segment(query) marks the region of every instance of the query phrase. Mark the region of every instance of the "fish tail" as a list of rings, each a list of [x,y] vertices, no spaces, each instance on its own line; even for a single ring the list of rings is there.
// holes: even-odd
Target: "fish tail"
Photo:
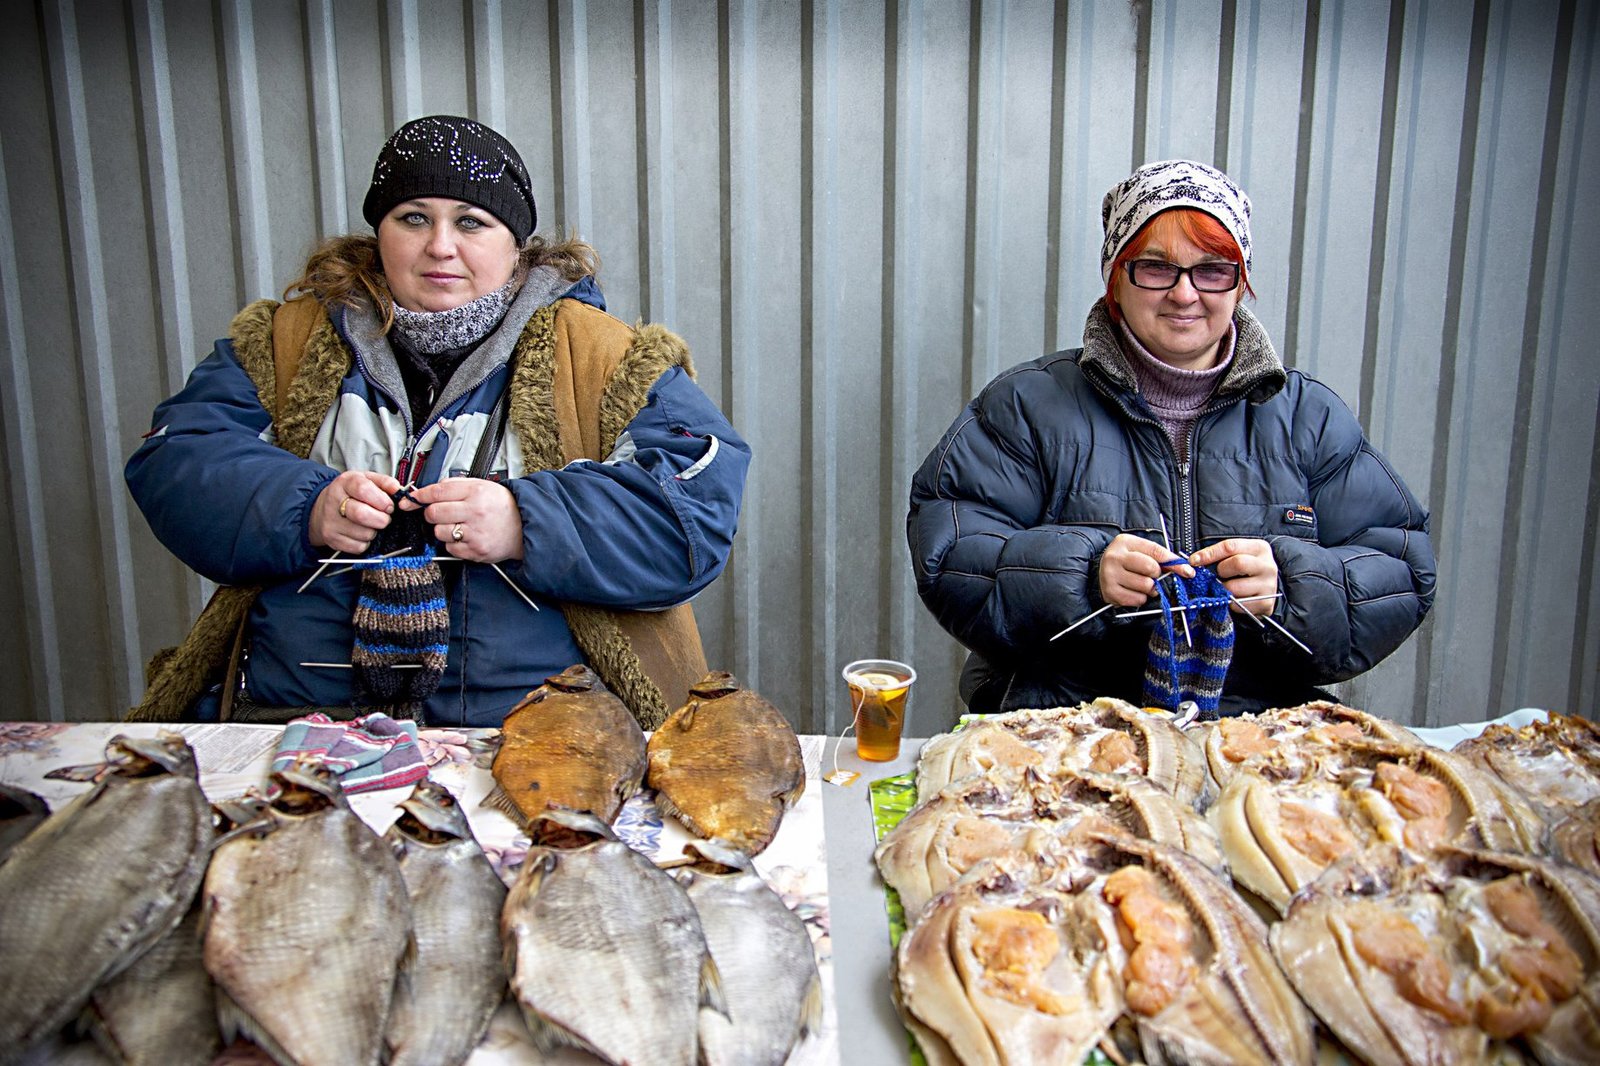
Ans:
[[[814,975],[809,983],[802,1004],[800,1019],[800,1027],[801,1039],[820,1033],[823,1029],[825,1004],[823,990],[820,975]]]
[[[722,977],[716,964],[708,951],[702,963],[699,980],[699,1006],[710,1009],[732,1021],[722,984]]]

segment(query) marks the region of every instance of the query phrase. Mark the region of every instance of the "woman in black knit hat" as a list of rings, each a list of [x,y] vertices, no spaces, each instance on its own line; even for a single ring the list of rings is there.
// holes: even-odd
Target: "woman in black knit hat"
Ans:
[[[442,724],[495,725],[523,693],[575,662],[591,665],[648,726],[676,704],[706,666],[687,601],[721,571],[732,543],[749,449],[695,383],[686,346],[660,326],[629,327],[605,313],[594,250],[577,239],[551,243],[535,235],[536,204],[522,158],[502,135],[470,119],[435,115],[405,123],[381,149],[362,210],[374,233],[337,236],[315,250],[281,303],[250,304],[180,392],[156,408],[152,431],[127,464],[128,487],[159,539],[196,571],[223,585],[183,645],[154,665],[151,686],[133,719],[211,716],[280,721],[316,708],[343,717],[380,708]],[[359,561],[344,573],[327,559]]]

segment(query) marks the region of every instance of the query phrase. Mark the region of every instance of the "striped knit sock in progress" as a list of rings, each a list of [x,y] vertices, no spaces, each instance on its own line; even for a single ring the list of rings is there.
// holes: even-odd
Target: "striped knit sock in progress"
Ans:
[[[1153,629],[1147,653],[1143,703],[1175,711],[1181,701],[1192,700],[1197,704],[1201,718],[1215,718],[1233,651],[1234,629],[1228,606],[1232,598],[1212,570],[1198,569],[1191,580],[1174,574],[1170,582],[1175,587],[1170,600],[1165,581],[1156,583],[1163,616]],[[1186,615],[1192,644],[1186,641],[1181,615]],[[1178,606],[1197,605],[1195,610],[1174,612],[1174,600]]]
[[[442,577],[429,530],[420,511],[406,512],[395,510],[390,526],[378,534],[368,551],[375,556],[406,548],[407,552],[364,567],[353,621],[354,637],[351,659],[356,681],[356,704],[381,710],[400,720],[418,717],[423,702],[437,690],[446,663],[450,625]],[[416,667],[395,669],[403,663]]]

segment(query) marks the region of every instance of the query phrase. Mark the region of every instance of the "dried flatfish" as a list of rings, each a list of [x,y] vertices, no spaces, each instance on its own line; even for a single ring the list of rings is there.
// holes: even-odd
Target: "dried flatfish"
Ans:
[[[997,768],[957,781],[913,809],[879,844],[873,855],[884,881],[897,891],[911,923],[929,899],[955,882],[978,862],[1019,846],[1025,833],[1036,829],[1060,835],[1091,816],[1126,829],[1134,835],[1187,850],[1218,872],[1226,871],[1218,835],[1200,815],[1145,778],[1128,775],[1061,772],[1050,778],[1031,769],[1020,771]]]
[[[1314,759],[1321,750],[1336,749],[1345,742],[1369,738],[1415,745],[1423,743],[1412,731],[1387,719],[1329,701],[1315,701],[1307,704],[1223,719],[1198,727],[1210,774],[1219,789],[1225,787],[1237,769],[1269,754],[1280,762],[1296,757]]]
[[[392,850],[348,806],[335,773],[313,757],[303,757],[272,776],[281,790],[257,819],[238,828],[215,851],[203,888],[204,961],[218,988],[225,1038],[240,1031],[279,1061],[304,1066],[375,1066],[380,1060],[397,974],[412,947],[412,925],[406,886]]]
[[[1418,1064],[1477,1063],[1492,1055],[1499,1041],[1524,1039],[1543,1063],[1593,1062],[1600,1035],[1596,1006],[1600,999],[1600,881],[1573,867],[1523,855],[1444,847],[1425,857],[1386,844],[1344,859],[1295,898],[1287,916],[1272,932],[1273,948],[1303,997],[1342,1042],[1368,1061]]]
[[[672,871],[697,910],[712,958],[721,976],[727,1011],[701,1010],[699,1018],[700,1061],[705,1066],[781,1066],[804,1036],[821,1030],[823,1005],[821,980],[806,925],[755,872],[744,853],[710,842],[694,842],[685,849],[695,860]]]
[[[200,886],[212,838],[211,811],[199,787],[194,754],[180,734],[163,732],[157,739],[117,736],[107,746],[107,763],[91,790],[63,806],[23,839],[0,868],[0,960],[0,1061],[9,1061],[74,1017],[98,985],[123,970],[182,921]]]
[[[586,665],[576,665],[547,680],[508,713],[503,723],[501,747],[491,766],[497,786],[483,804],[500,810],[525,827],[532,827],[545,809],[552,806],[591,813],[609,824],[640,784],[646,769],[646,738],[631,713]]]
[[[1031,768],[1047,777],[1061,772],[1128,773],[1146,777],[1181,801],[1202,810],[1209,797],[1209,781],[1203,753],[1197,743],[1176,726],[1171,715],[1163,710],[1145,711],[1117,699],[1103,698],[1076,707],[1018,711],[986,717],[960,730],[935,737],[922,748],[917,769],[918,796],[931,796],[954,781],[996,767],[1020,770]]]
[[[775,836],[785,810],[799,798],[805,786],[804,767],[798,740],[783,714],[752,690],[743,689],[729,672],[712,672],[695,685],[686,704],[673,713],[651,736],[648,747],[648,785],[658,791],[661,808],[679,819],[695,836],[722,841],[752,856],[763,850]]]
[[[1303,750],[1278,759],[1266,755],[1235,774],[1207,815],[1221,838],[1234,879],[1282,914],[1296,891],[1314,880],[1336,860],[1374,843],[1388,842],[1422,852],[1447,844],[1529,852],[1540,850],[1545,829],[1537,814],[1456,755],[1428,747],[1364,739],[1350,740],[1305,759]]]
[[[416,947],[415,960],[398,981],[388,1025],[389,1066],[447,1066],[465,1061],[479,1043],[505,993],[498,922],[507,892],[473,835],[462,808],[445,787],[424,778],[401,805],[401,813],[384,838],[394,847],[409,895]]]
[[[1550,850],[1558,858],[1587,870],[1593,874],[1600,875],[1600,799],[1595,799],[1569,813],[1550,830]]]
[[[1515,728],[1496,723],[1486,727],[1480,735],[1457,744],[1454,750],[1528,798],[1553,824],[1600,797],[1600,726],[1583,718],[1551,713],[1546,720]]]
[[[203,964],[199,926],[200,906],[193,906],[180,924],[114,978],[96,988],[82,1017],[97,1041],[121,1066],[208,1066],[222,1049],[213,983]]]
[[[540,835],[548,841],[564,836],[564,847],[532,846],[504,906],[501,923],[505,967],[515,997],[536,1043],[547,1053],[564,1044],[581,1048],[610,1063],[692,1066],[696,1063],[700,1006],[724,1011],[720,983],[697,913],[681,886],[644,856],[614,838],[606,824],[591,815],[552,809],[541,816],[562,828]]]
[[[49,816],[49,808],[43,799],[30,791],[0,783],[0,863],[4,862],[13,847]]]

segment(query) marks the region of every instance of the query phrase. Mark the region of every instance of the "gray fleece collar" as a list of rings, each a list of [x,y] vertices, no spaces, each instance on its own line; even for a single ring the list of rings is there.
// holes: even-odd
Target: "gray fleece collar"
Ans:
[[[1233,359],[1215,394],[1219,399],[1243,394],[1253,403],[1265,402],[1281,390],[1287,379],[1285,370],[1265,330],[1249,310],[1241,304],[1234,313],[1235,342]],[[1137,380],[1117,338],[1118,329],[1101,298],[1091,309],[1084,328],[1081,366],[1092,367],[1120,387],[1131,392],[1138,392]]]
[[[508,361],[528,321],[537,310],[552,303],[574,284],[551,267],[541,266],[530,271],[520,290],[499,323],[457,369],[434,404],[430,419],[462,395],[474,388],[496,369]],[[345,334],[368,376],[394,398],[404,401],[407,393],[395,356],[375,310],[369,303],[347,309],[345,316]],[[399,407],[411,433],[416,434],[418,427],[410,425],[409,403],[401,402]]]

